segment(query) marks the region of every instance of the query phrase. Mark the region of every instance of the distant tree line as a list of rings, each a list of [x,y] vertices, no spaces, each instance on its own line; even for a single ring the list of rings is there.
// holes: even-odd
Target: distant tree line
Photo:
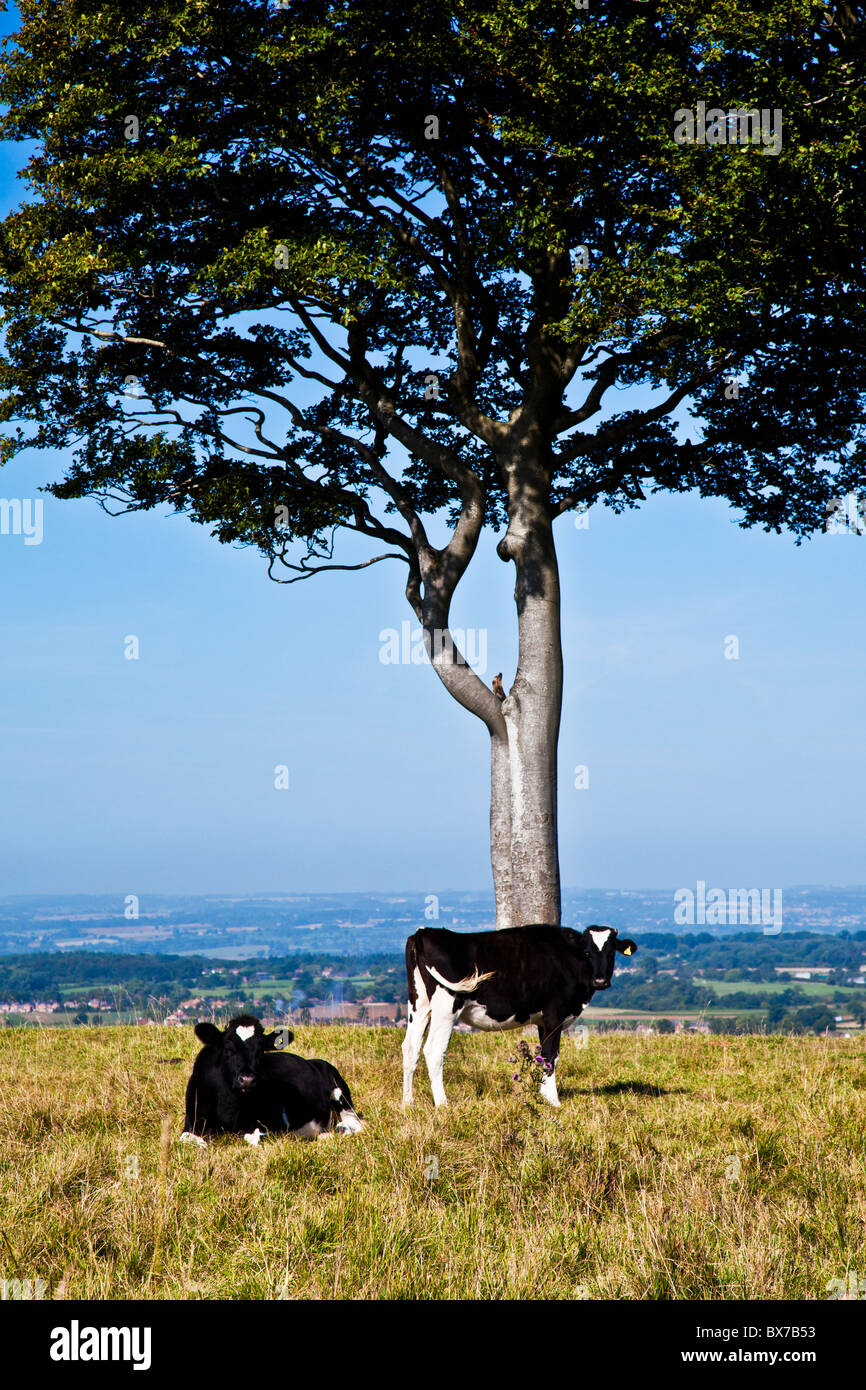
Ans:
[[[205,994],[222,998],[230,1009],[274,1012],[280,1000],[300,1018],[312,1003],[326,1002],[336,993],[349,1003],[371,996],[386,1003],[405,999],[405,979],[402,956],[394,952],[354,956],[302,953],[264,959],[230,960],[193,956],[76,951],[29,953],[0,957],[0,1001],[46,1003],[96,994],[126,1010],[146,1011],[155,1003],[174,1009],[183,999]],[[829,983],[837,985],[861,969],[866,955],[866,931],[835,936],[805,932],[774,936],[744,931],[719,940],[706,932],[678,934],[653,931],[637,934],[641,952],[617,972],[612,991],[594,996],[593,1006],[633,1009],[655,1013],[704,1010],[710,1003],[757,1016],[737,1022],[736,1030],[825,1031],[841,1009],[856,1020],[866,1021],[866,988],[835,990],[818,1002],[794,982],[783,989],[745,989],[717,995],[709,981],[779,984],[776,965],[830,968]],[[736,1029],[732,1019],[720,1021],[725,1032]],[[79,1022],[94,1021],[79,1011]]]

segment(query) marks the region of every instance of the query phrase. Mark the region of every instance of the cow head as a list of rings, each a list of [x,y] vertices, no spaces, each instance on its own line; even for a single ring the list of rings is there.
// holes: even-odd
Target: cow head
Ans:
[[[231,1020],[224,1032],[208,1021],[195,1024],[195,1033],[201,1042],[218,1050],[220,1064],[226,1085],[236,1092],[245,1093],[251,1092],[257,1086],[263,1055],[276,1047],[276,1033],[266,1034],[259,1019],[248,1015],[242,1015]],[[293,1033],[281,1030],[283,1037],[281,1041],[284,1046],[293,1039]]]
[[[620,952],[626,955],[632,955],[638,950],[637,945],[629,939],[619,939],[615,929],[594,924],[586,928],[581,937],[584,944],[592,973],[592,985],[594,990],[606,989],[610,986],[615,964],[615,953]]]

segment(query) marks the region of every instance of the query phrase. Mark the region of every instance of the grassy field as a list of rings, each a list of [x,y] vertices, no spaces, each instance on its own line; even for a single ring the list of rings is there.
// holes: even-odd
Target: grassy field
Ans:
[[[108,1299],[442,1298],[826,1299],[828,1280],[866,1271],[866,1071],[862,1041],[809,1037],[593,1036],[585,1049],[566,1041],[559,1069],[562,1109],[537,1108],[512,1080],[517,1035],[454,1035],[446,1065],[450,1108],[434,1113],[425,1076],[419,1078],[417,1106],[406,1115],[399,1106],[400,1032],[392,1029],[298,1028],[294,1051],[327,1056],[346,1074],[368,1126],[360,1136],[309,1143],[279,1137],[254,1150],[234,1136],[204,1149],[178,1144],[184,1087],[197,1046],[191,1029],[111,1028],[0,1030],[3,1087],[0,1096],[0,1278],[43,1279],[52,1297]]]
[[[692,982],[696,987],[708,989],[723,997],[728,994],[740,992],[747,993],[763,993],[778,994],[796,988],[802,990],[804,995],[818,1000],[825,999],[834,995],[839,986],[818,982],[795,980],[779,980],[767,982],[740,981],[732,982],[696,978]]]

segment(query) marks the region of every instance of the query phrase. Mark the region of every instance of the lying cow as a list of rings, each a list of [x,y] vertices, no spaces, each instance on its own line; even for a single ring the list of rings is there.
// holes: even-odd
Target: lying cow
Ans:
[[[313,1141],[324,1132],[355,1133],[363,1126],[354,1111],[350,1088],[335,1067],[325,1060],[307,1060],[279,1049],[278,1044],[288,1045],[295,1035],[288,1029],[266,1035],[259,1019],[246,1015],[233,1018],[224,1032],[211,1023],[197,1022],[194,1033],[204,1045],[196,1058],[187,1087],[183,1141],[200,1143],[220,1133],[243,1133],[248,1143],[258,1144],[263,1132],[288,1132]]]
[[[582,932],[545,925],[536,925],[479,933],[456,933],[446,929],[423,928],[407,940],[406,959],[409,996],[408,1023],[403,1047],[404,1105],[412,1104],[414,1075],[429,1022],[429,1032],[424,1053],[436,1106],[446,1104],[442,1078],[444,1060],[453,1027],[459,1019],[480,1030],[495,1031],[537,1024],[541,1051],[549,1070],[541,1086],[541,1095],[555,1107],[559,1104],[554,1073],[563,1029],[574,1023],[596,990],[609,988],[617,951],[631,956],[637,949],[635,942],[619,938],[614,928],[592,925]]]

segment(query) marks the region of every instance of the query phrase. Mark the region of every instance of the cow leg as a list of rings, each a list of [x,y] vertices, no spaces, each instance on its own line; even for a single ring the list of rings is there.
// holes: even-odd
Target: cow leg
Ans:
[[[454,997],[443,988],[435,988],[431,1003],[431,1019],[429,1032],[424,1051],[434,1102],[437,1107],[447,1103],[442,1080],[445,1056],[455,1020]]]
[[[336,1083],[330,1093],[331,1121],[334,1132],[341,1134],[356,1134],[362,1130],[363,1124],[355,1112],[350,1091],[348,1085],[336,1069],[330,1066],[332,1080]]]
[[[206,1139],[203,1135],[208,1136],[211,1132],[206,1115],[199,1114],[199,1104],[198,1091],[193,1076],[187,1084],[185,1096],[185,1118],[183,1131],[180,1136],[180,1142],[197,1144],[201,1146],[206,1146]]]
[[[540,1087],[540,1095],[554,1107],[560,1107],[560,1102],[556,1086],[555,1069],[559,1052],[561,1036],[561,1026],[553,1026],[550,1022],[544,1021],[538,1027],[540,1051],[546,1061],[552,1069],[547,1071]]]
[[[420,976],[420,972],[415,970],[416,999],[414,1006],[410,1001],[408,1009],[408,1020],[405,1037],[402,1045],[403,1061],[403,1106],[409,1106],[413,1102],[413,1078],[421,1053],[424,1036],[431,1014],[431,1003]]]

